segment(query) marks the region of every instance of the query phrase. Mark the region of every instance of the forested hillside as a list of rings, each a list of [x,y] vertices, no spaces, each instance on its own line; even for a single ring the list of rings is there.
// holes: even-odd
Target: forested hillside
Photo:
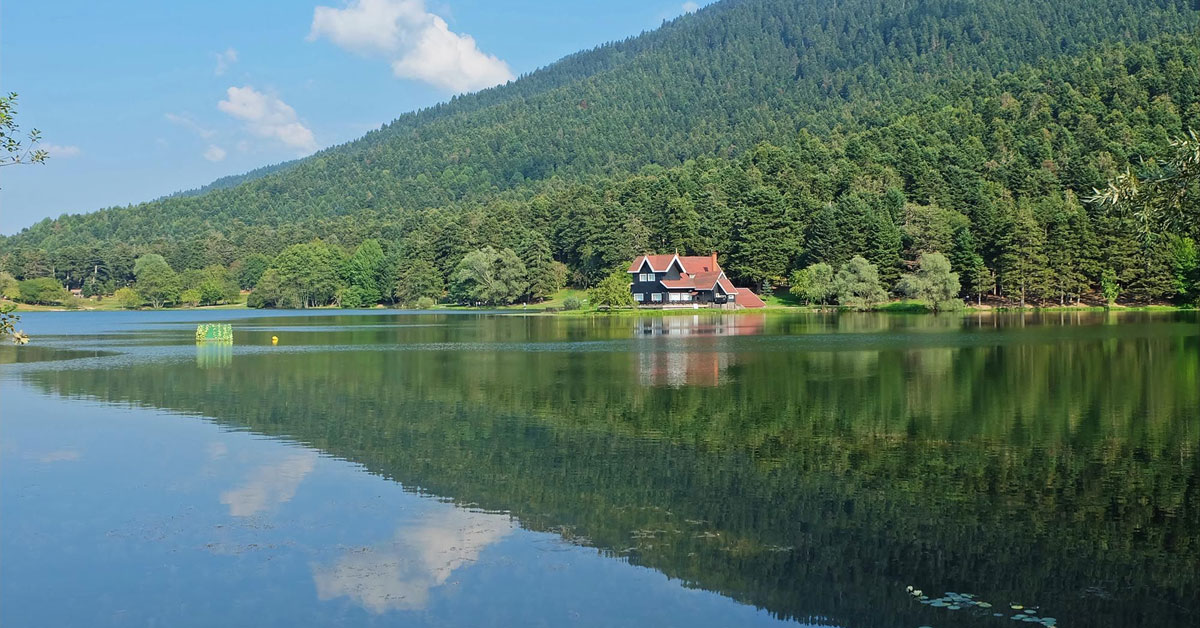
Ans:
[[[1142,172],[1174,154],[1171,139],[1200,128],[1200,8],[1195,0],[1008,0],[887,2],[880,0],[727,0],[638,37],[577,54],[517,81],[405,116],[355,141],[231,187],[40,223],[0,243],[4,269],[21,280],[53,275],[69,286],[107,292],[133,281],[133,259],[159,252],[175,271],[223,268],[253,285],[270,265],[277,296],[302,279],[288,275],[276,256],[294,244],[292,268],[329,264],[315,301],[306,293],[265,303],[325,302],[369,274],[367,301],[445,292],[465,254],[486,247],[517,254],[532,280],[565,264],[573,284],[591,285],[644,250],[720,251],[723,266],[740,281],[762,285],[784,283],[793,271],[821,261],[836,266],[859,254],[873,263],[889,289],[920,253],[944,252],[960,275],[964,296],[988,293],[1064,301],[1100,291],[1102,282],[1117,285],[1124,300],[1195,299],[1197,220],[1150,228],[1116,209],[1084,200],[1129,167]],[[351,271],[351,250],[371,239],[369,270]]]

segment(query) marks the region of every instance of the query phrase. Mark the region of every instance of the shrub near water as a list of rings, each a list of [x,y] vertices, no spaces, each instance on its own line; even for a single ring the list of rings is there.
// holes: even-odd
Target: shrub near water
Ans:
[[[959,273],[952,272],[950,263],[945,256],[939,253],[923,253],[918,260],[919,268],[917,272],[903,276],[897,287],[899,291],[912,298],[918,299],[929,309],[935,312],[962,308],[962,303],[957,297],[960,290]]]
[[[141,296],[133,288],[127,287],[116,290],[113,296],[121,307],[125,309],[135,309],[139,307],[143,301]]]
[[[877,267],[861,256],[855,256],[838,271],[835,282],[839,304],[860,310],[867,310],[886,301],[888,296],[880,283]]]

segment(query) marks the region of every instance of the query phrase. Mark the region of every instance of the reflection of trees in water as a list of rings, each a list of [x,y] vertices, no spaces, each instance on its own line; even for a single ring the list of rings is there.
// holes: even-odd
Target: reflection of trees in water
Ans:
[[[531,530],[566,529],[611,554],[790,617],[825,617],[852,626],[944,622],[902,591],[905,584],[1043,604],[1064,623],[1095,626],[1184,625],[1198,602],[1200,457],[1197,453],[1200,344],[1194,331],[1113,335],[1112,328],[1035,329],[1013,343],[1009,325],[986,329],[988,345],[958,334],[929,349],[898,343],[873,351],[741,351],[734,339],[720,338],[731,361],[719,387],[644,387],[636,354],[609,352],[371,351],[239,357],[230,368],[202,373],[189,365],[140,365],[124,371],[56,371],[26,375],[50,391],[206,414],[221,422],[296,439],[362,464],[374,472],[458,500],[511,511]],[[510,343],[529,331],[493,332]]]

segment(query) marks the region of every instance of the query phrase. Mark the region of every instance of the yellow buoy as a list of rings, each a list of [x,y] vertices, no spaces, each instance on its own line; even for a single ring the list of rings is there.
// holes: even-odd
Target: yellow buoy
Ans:
[[[278,338],[277,336],[272,336],[271,339],[271,341],[273,345],[278,344],[279,339]]]

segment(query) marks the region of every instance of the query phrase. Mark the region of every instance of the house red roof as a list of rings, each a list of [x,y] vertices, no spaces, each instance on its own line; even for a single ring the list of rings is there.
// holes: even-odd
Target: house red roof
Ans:
[[[669,289],[685,289],[696,288],[697,286],[696,282],[691,278],[685,276],[675,280],[667,279],[660,280],[660,284]]]
[[[682,265],[687,273],[695,275],[710,272],[720,272],[722,268],[715,262],[715,254],[708,256],[683,256],[679,258]]]
[[[692,277],[684,276],[678,279],[664,279],[659,281],[663,286],[669,289],[687,289],[712,290],[715,285],[720,283],[728,294],[735,294],[736,290],[720,270],[713,272],[704,272],[696,274]]]
[[[696,275],[711,272],[720,272],[721,268],[716,261],[715,254],[707,256],[679,256],[672,254],[662,254],[660,255],[646,255],[638,256],[628,268],[628,272],[637,272],[641,270],[644,261],[649,261],[651,269],[656,272],[662,272],[668,269],[672,261],[677,258],[686,274]]]
[[[736,300],[737,304],[743,307],[753,309],[765,307],[765,304],[758,295],[748,288],[738,288],[736,295]]]
[[[663,255],[643,255],[636,258],[629,268],[627,272],[638,272],[642,267],[644,261],[649,261],[651,269],[656,272],[662,272],[668,269],[672,261],[677,256],[672,254],[667,254]]]

